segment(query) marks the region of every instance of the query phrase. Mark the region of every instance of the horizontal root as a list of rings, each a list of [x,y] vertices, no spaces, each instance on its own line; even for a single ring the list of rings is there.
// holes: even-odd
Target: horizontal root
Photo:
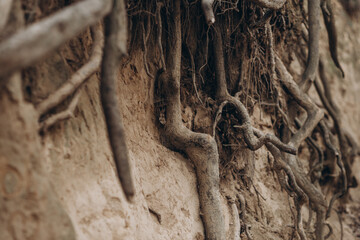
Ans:
[[[261,7],[265,8],[274,9],[272,10],[277,10],[283,7],[286,1],[287,0],[250,0]]]
[[[108,0],[101,1],[95,0],[87,0],[83,1],[77,2],[70,6],[60,10],[51,16],[29,26],[3,41],[0,45],[0,72],[0,76],[8,75],[16,71],[32,65],[53,51],[88,27],[94,24],[103,18],[110,11],[112,1]]]
[[[59,113],[57,113],[50,117],[40,123],[40,126],[39,131],[44,131],[48,130],[51,126],[55,125],[56,123],[69,118],[73,117],[73,114],[78,102],[81,92],[78,90],[70,103],[67,109]]]

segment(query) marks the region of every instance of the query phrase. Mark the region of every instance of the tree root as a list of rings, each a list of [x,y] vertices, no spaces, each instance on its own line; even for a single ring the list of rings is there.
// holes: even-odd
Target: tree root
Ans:
[[[45,131],[52,126],[58,122],[73,117],[73,115],[75,108],[77,105],[79,98],[81,94],[80,90],[78,90],[70,103],[67,109],[59,113],[57,113],[52,116],[51,116],[42,122],[41,122],[40,126],[39,131]]]
[[[280,74],[281,83],[285,86],[297,103],[307,111],[307,117],[303,125],[289,140],[290,145],[298,147],[302,141],[304,141],[312,132],[319,122],[323,117],[323,113],[300,88],[296,84],[279,57],[276,57],[277,68]],[[298,166],[296,156],[288,154],[284,154],[286,160],[293,172],[298,185],[307,195],[311,204],[315,211],[317,216],[316,225],[316,230],[315,232],[317,240],[324,240],[324,227],[326,203],[323,195],[306,177],[302,169]]]
[[[204,13],[205,18],[206,22],[209,26],[215,23],[215,18],[213,8],[214,0],[201,0],[201,6]]]
[[[169,41],[169,50],[167,54],[167,70],[160,74],[159,81],[163,86],[166,105],[166,122],[163,130],[166,137],[171,144],[177,149],[185,152],[190,159],[194,162],[196,168],[196,172],[199,185],[200,206],[203,213],[203,218],[205,229],[206,239],[213,239],[220,240],[225,239],[225,230],[224,221],[221,209],[220,193],[219,188],[219,157],[216,142],[214,138],[207,134],[197,133],[193,132],[185,127],[182,122],[181,114],[180,91],[181,57],[181,22],[180,1],[174,1],[174,10],[172,15],[172,19],[168,19],[168,26],[172,29],[174,34],[168,37]]]
[[[122,0],[113,0],[113,8],[110,14],[105,19],[105,37],[104,54],[102,63],[101,80],[100,90],[103,109],[107,127],[109,139],[115,162],[118,175],[124,192],[129,202],[135,194],[135,189],[132,177],[127,146],[126,147],[125,133],[117,97],[117,87],[116,83],[117,77],[117,72],[122,56],[126,55],[127,51],[127,14],[124,1]]]
[[[302,80],[299,85],[301,89],[305,92],[307,92],[311,85],[311,84],[315,79],[318,66],[319,58],[319,50],[320,28],[320,0],[308,0],[308,20],[309,30],[308,51],[308,55],[306,67],[302,77]]]
[[[150,35],[150,31],[151,31],[150,27],[151,27],[150,21],[150,17],[148,17],[147,22],[147,26],[145,30],[144,24],[142,21],[142,29],[143,47],[143,51],[144,49],[143,56],[143,60],[145,68],[145,70],[148,76],[152,79],[155,77],[150,73],[149,66],[147,60],[147,45]]]
[[[344,72],[340,64],[338,59],[337,44],[337,34],[335,22],[335,17],[332,9],[332,5],[331,0],[322,0],[321,7],[321,8],[323,15],[325,25],[328,35],[329,46],[330,54],[333,60],[335,65],[341,72],[343,79],[345,76]]]
[[[70,79],[57,90],[41,102],[35,106],[37,110],[39,116],[43,115],[61,103],[78,89],[99,67],[101,62],[102,54],[102,50],[104,38],[101,30],[99,25],[91,28],[94,39],[93,47],[91,55],[89,61],[83,66],[74,74],[72,75]]]
[[[238,209],[236,205],[235,201],[229,203],[231,208],[232,222],[232,226],[230,229],[230,239],[233,240],[238,240],[242,239],[240,237],[241,226],[240,222]]]
[[[0,33],[1,33],[8,20],[8,19],[12,5],[13,0],[4,0],[0,2]]]
[[[295,204],[297,212],[296,223],[296,229],[299,235],[301,240],[307,240],[307,238],[303,228],[302,218],[301,209],[303,204],[304,203],[295,199]]]
[[[283,7],[286,1],[287,0],[250,0],[261,7],[266,8],[272,9],[274,10],[278,10]]]
[[[274,146],[273,144],[269,142],[265,144],[267,148],[273,156],[274,158],[274,164],[275,172],[277,173],[279,180],[284,179],[279,182],[284,186],[282,186],[289,194],[290,196],[292,190],[296,193],[298,197],[301,202],[305,202],[307,201],[307,197],[302,189],[298,186],[295,175],[294,175],[293,171],[288,164],[284,159],[279,149]],[[281,176],[280,171],[282,170],[287,174],[290,185],[289,184],[284,182],[286,180]],[[262,134],[261,131],[254,129],[254,132],[259,138],[263,136],[263,132]]]
[[[251,150],[255,150],[265,144],[268,149],[274,156],[278,175],[283,186],[290,194],[290,188],[294,190],[297,195],[298,206],[298,220],[301,219],[301,205],[305,202],[308,197],[314,207],[317,214],[316,233],[316,240],[323,240],[323,232],[325,217],[325,210],[326,204],[322,193],[308,180],[300,167],[298,168],[296,156],[287,153],[281,154],[280,150],[286,150],[280,145],[275,145],[281,141],[273,141],[263,135],[260,131],[253,128],[250,123],[250,118],[245,107],[240,101],[229,95],[226,85],[226,79],[225,75],[221,36],[219,26],[214,26],[214,44],[215,62],[217,83],[217,96],[222,102],[226,101],[234,105],[239,115],[243,125],[240,127],[243,132],[245,142]],[[294,81],[280,59],[276,55],[276,65],[280,73],[280,81],[288,90],[297,103],[307,111],[307,118],[302,126],[289,140],[289,145],[281,143],[286,146],[298,149],[299,146],[311,133],[323,116],[323,113],[299,87]],[[302,227],[302,223],[298,222],[297,227],[297,231],[303,240],[306,238]],[[280,169],[285,171],[289,178],[290,184],[285,183],[284,178],[281,176]],[[284,156],[286,160],[281,160]]]
[[[74,37],[86,28],[86,27],[94,24],[103,18],[111,10],[111,0],[106,0],[102,1],[96,0],[88,0],[75,3],[47,18],[22,30],[5,40],[0,45],[0,76],[8,75],[16,71],[32,65],[45,56],[52,52],[67,41]]]
[[[195,63],[193,55],[191,52],[191,50],[189,46],[187,44],[187,48],[189,53],[191,65],[192,79],[193,84],[196,95],[201,104],[203,104],[203,101],[202,101],[198,92],[197,86],[196,83],[196,76]],[[215,136],[214,134],[213,136]]]
[[[244,140],[249,148],[254,151],[262,147],[265,143],[270,142],[284,151],[295,155],[297,151],[297,147],[287,145],[283,143],[273,135],[268,134],[259,138],[255,137],[251,124],[250,117],[245,106],[237,99],[228,93],[225,72],[224,60],[222,44],[222,39],[219,26],[214,26],[214,44],[215,62],[217,85],[217,95],[218,101],[223,102],[220,106],[224,107],[224,103],[229,103],[234,106],[238,114],[241,121],[241,126],[236,126],[243,131]],[[217,119],[219,115],[219,111],[217,112]]]
[[[347,180],[347,184],[352,184],[345,188],[351,187],[352,185],[356,185],[356,181],[353,177],[352,170],[350,164],[352,160],[357,154],[353,154],[349,153],[351,151],[355,153],[358,152],[358,147],[356,142],[352,138],[349,133],[344,130],[340,115],[340,111],[338,107],[333,100],[331,93],[329,89],[329,83],[325,73],[323,63],[320,58],[319,65],[319,71],[320,79],[322,83],[324,91],[323,91],[320,83],[317,79],[315,82],[315,86],[318,94],[325,108],[333,120],[335,129],[338,139],[340,147],[341,156],[341,160],[344,164]]]
[[[238,199],[240,203],[241,215],[241,220],[244,227],[244,230],[246,234],[248,240],[252,240],[253,239],[249,231],[249,227],[246,223],[246,202],[244,196],[240,193],[237,194],[237,199]]]
[[[318,108],[307,95],[301,90],[285,67],[280,58],[276,55],[276,64],[280,74],[280,81],[290,93],[296,102],[303,108],[304,108],[307,113],[307,117],[304,123],[300,129],[292,136],[289,142],[290,145],[298,148],[299,146],[312,132],[324,115],[323,111]]]
[[[330,137],[331,133],[323,119],[319,125],[323,132],[325,145],[332,151],[334,152],[336,158],[336,162],[340,170],[340,174],[342,178],[343,184],[342,188],[341,189],[339,193],[334,194],[330,201],[326,214],[326,219],[330,217],[331,212],[334,202],[345,194],[347,190],[347,181],[346,172],[343,164],[341,160],[341,155],[339,151],[335,147],[332,142]]]
[[[166,65],[163,51],[162,42],[162,24],[161,13],[161,9],[164,3],[158,2],[156,4],[156,13],[157,31],[157,45],[159,49],[161,62],[162,64],[162,69],[165,70],[166,70]]]

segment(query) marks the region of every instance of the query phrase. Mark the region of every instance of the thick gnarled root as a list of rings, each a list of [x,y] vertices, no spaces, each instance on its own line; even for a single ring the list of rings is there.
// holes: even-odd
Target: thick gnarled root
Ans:
[[[170,50],[167,54],[167,70],[160,74],[158,81],[163,86],[166,108],[166,121],[163,132],[168,141],[178,150],[185,152],[190,159],[194,162],[199,186],[199,194],[201,210],[203,214],[203,218],[205,229],[206,239],[217,240],[225,240],[225,226],[221,207],[219,185],[219,156],[215,139],[209,135],[205,134],[192,132],[183,125],[181,115],[180,90],[181,50],[182,41],[181,34],[181,24],[180,1],[174,1],[174,7],[172,19],[168,19],[168,23],[175,33],[169,37]]]

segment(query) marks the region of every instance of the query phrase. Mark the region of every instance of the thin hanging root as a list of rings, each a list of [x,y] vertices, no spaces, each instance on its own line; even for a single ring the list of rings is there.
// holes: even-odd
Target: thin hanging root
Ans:
[[[313,215],[313,212],[311,208],[311,202],[309,202],[309,210],[308,221],[306,225],[306,229],[309,233],[310,229]]]
[[[170,144],[177,149],[185,152],[190,159],[194,162],[196,169],[201,210],[204,213],[203,217],[206,239],[217,240],[225,240],[225,225],[222,212],[219,185],[219,155],[215,139],[207,134],[197,133],[190,130],[185,127],[182,122],[180,96],[181,52],[182,45],[181,28],[181,16],[180,1],[174,0],[173,6],[174,6],[173,14],[168,18],[168,26],[173,30],[173,34],[168,36],[169,46],[169,50],[167,53],[167,70],[160,74],[158,81],[163,88],[166,106],[166,121],[163,132]]]
[[[337,210],[337,214],[340,226],[341,231],[340,240],[343,240],[343,226],[342,222],[341,213],[338,211]]]
[[[307,144],[316,150],[314,151],[316,152],[318,157],[318,162],[316,163],[315,161],[313,164],[310,168],[308,175],[310,177],[310,179],[314,172],[318,172],[314,174],[316,174],[316,178],[315,180],[311,179],[313,181],[311,182],[316,182],[321,176],[321,172],[323,168],[324,156],[324,154],[321,148],[311,136],[309,136],[306,140]],[[300,126],[301,128],[301,124],[300,122],[296,117],[295,119],[295,123],[299,129]]]
[[[310,137],[307,140],[307,142],[315,151],[317,155],[318,161],[313,163],[312,166],[311,166],[308,174],[312,180],[312,182],[315,182],[319,180],[320,179],[322,170],[323,170],[324,154],[319,145]],[[316,179],[312,179],[313,176]]]
[[[230,204],[231,208],[232,222],[230,230],[229,230],[231,235],[230,239],[233,240],[238,240],[242,239],[240,237],[241,226],[239,217],[239,213],[235,202],[231,202]]]
[[[301,208],[303,204],[307,201],[307,197],[303,190],[298,186],[296,178],[292,170],[288,164],[284,160],[282,155],[280,151],[274,145],[270,143],[266,143],[266,148],[270,151],[274,158],[274,166],[278,176],[281,185],[286,185],[285,189],[291,197],[292,196],[291,192],[290,187],[285,181],[281,176],[280,170],[284,170],[288,177],[291,187],[296,194],[297,198],[295,201],[297,212],[296,229],[299,235],[302,240],[306,240],[307,239],[303,229],[302,223]],[[254,132],[258,138],[262,135],[261,131],[254,129]]]
[[[159,49],[161,62],[162,63],[162,67],[165,72],[166,70],[166,65],[163,51],[162,42],[162,24],[161,13],[161,9],[163,5],[163,3],[161,2],[157,2],[156,8],[156,12],[157,30],[157,45]]]
[[[289,92],[294,99],[307,113],[307,117],[301,128],[290,138],[289,145],[298,147],[312,132],[319,122],[323,117],[323,113],[299,87],[294,81],[292,77],[278,56],[276,56],[276,62],[277,68],[280,74],[280,81]],[[325,219],[326,203],[323,195],[308,179],[302,169],[298,166],[296,156],[288,154],[284,154],[286,160],[294,174],[296,181],[299,186],[305,193],[308,197],[310,202],[316,213],[316,231],[315,229],[316,240],[324,240],[324,225]]]
[[[308,16],[309,30],[308,51],[308,55],[306,68],[303,74],[301,83],[299,84],[301,88],[304,92],[307,92],[311,85],[311,84],[315,79],[318,66],[319,58],[319,50],[320,28],[320,20],[319,22],[320,15],[320,0],[308,0]]]
[[[322,10],[324,21],[328,35],[329,47],[330,53],[336,67],[341,71],[343,79],[345,76],[344,72],[340,64],[338,59],[337,42],[337,34],[335,22],[335,17],[332,9],[332,5],[331,0],[322,0],[321,8]]]
[[[296,223],[296,229],[299,235],[301,240],[307,240],[307,238],[303,228],[302,218],[301,209],[303,204],[302,202],[295,199],[295,204],[297,212]]]
[[[245,106],[237,99],[229,94],[227,88],[225,72],[224,60],[222,44],[222,40],[219,26],[214,26],[214,44],[215,62],[217,85],[217,96],[218,100],[223,102],[225,101],[235,107],[240,118],[242,122],[242,126],[236,126],[241,129],[243,133],[244,139],[249,148],[254,151],[262,147],[265,143],[269,142],[280,148],[281,150],[295,155],[297,151],[297,147],[291,146],[283,143],[278,139],[274,136],[270,134],[257,138],[254,134],[253,129],[251,125],[250,117]]]
[[[307,113],[307,117],[304,123],[300,129],[291,137],[289,144],[294,147],[298,148],[301,143],[309,136],[310,136],[312,132],[324,115],[323,111],[318,108],[312,101],[299,87],[293,79],[293,78],[287,70],[280,58],[276,55],[276,66],[279,71],[280,75],[280,81],[290,93],[294,99],[301,107],[305,109]]]
[[[98,0],[87,0],[83,1],[77,2],[59,11],[47,18],[29,26],[3,41],[0,45],[0,76],[4,76],[32,65],[44,57],[52,52],[66,42],[74,37],[89,26],[94,24],[103,18],[103,17],[110,12],[112,0],[106,0],[100,1]]]
[[[197,89],[196,80],[196,75],[195,64],[193,56],[191,52],[191,49],[188,47],[187,47],[190,57],[191,64],[192,78],[194,89],[197,97],[201,104],[203,104],[203,103],[200,97]],[[215,136],[214,134],[213,136]]]
[[[40,126],[39,130],[41,131],[45,131],[58,122],[65,120],[69,118],[73,117],[73,114],[78,102],[79,98],[81,94],[80,90],[78,90],[66,110],[51,116],[41,123],[40,122]]]
[[[325,72],[325,68],[322,56],[320,56],[319,63],[319,74],[321,82],[323,86],[324,94],[325,97],[322,99],[327,99],[329,104],[327,105],[332,108],[336,114],[340,114],[340,110],[333,100],[333,99],[330,88],[329,89],[330,84]],[[321,98],[320,92],[318,92],[318,93]],[[324,107],[329,111],[327,108],[327,106]],[[320,86],[320,83],[317,85]],[[324,102],[323,104],[325,104]],[[315,86],[316,88],[316,85]]]
[[[94,40],[92,52],[89,61],[83,66],[74,74],[72,75],[70,79],[57,90],[37,105],[35,107],[37,111],[39,116],[43,115],[53,108],[61,103],[72,94],[93,74],[98,70],[101,62],[103,42],[104,42],[104,37],[99,25],[95,25],[97,26],[91,28]]]
[[[283,170],[287,175],[292,189],[296,193],[299,198],[299,201],[304,202],[306,201],[307,197],[303,190],[298,186],[297,181],[292,169],[290,167],[283,158],[283,157],[279,149],[272,144],[272,143],[269,142],[265,144],[267,148],[273,156],[274,157],[274,161],[275,169]],[[253,129],[256,136],[260,138],[263,137],[263,133],[257,129]],[[287,187],[284,189],[288,189],[291,187]],[[280,180],[279,173],[278,175],[278,176]]]
[[[242,223],[244,226],[245,232],[248,239],[248,240],[252,240],[253,239],[249,231],[249,227],[246,223],[246,202],[244,197],[241,193],[237,193],[237,197],[240,203],[241,215],[240,214]]]
[[[222,113],[224,106],[229,102],[227,101],[223,101],[218,108],[217,112],[215,116],[214,124],[213,125],[213,132],[212,136],[215,138],[216,133],[216,129],[217,125],[221,118]]]
[[[274,49],[273,36],[270,24],[268,20],[267,23],[265,25],[266,33],[269,40],[269,53],[271,72],[271,82],[274,83],[276,89],[279,89],[279,84],[277,80],[276,71],[275,54]]]
[[[348,132],[344,130],[341,119],[340,115],[341,115],[340,111],[338,107],[333,100],[329,87],[329,83],[325,73],[323,64],[320,58],[319,67],[319,71],[320,79],[323,85],[324,92],[321,88],[320,82],[316,78],[315,82],[315,86],[318,94],[324,106],[330,115],[333,120],[338,139],[339,140],[340,150],[342,154],[342,158],[341,160],[344,164],[345,170],[347,177],[347,181],[348,185],[353,179],[353,176],[351,166],[350,167],[351,158],[354,158],[356,154],[348,154],[350,147],[352,152],[357,152],[358,147],[356,143]],[[350,140],[348,143],[348,139]]]
[[[329,223],[325,223],[325,224],[328,228],[329,229],[329,233],[325,235],[327,236],[324,237],[324,239],[328,239],[333,233],[333,230],[330,224]]]
[[[143,55],[143,60],[146,72],[149,77],[153,79],[155,77],[150,73],[148,64],[147,59],[147,43],[150,36],[150,26],[151,26],[150,22],[150,18],[148,16],[147,27],[145,31],[144,23],[142,23],[142,29],[143,47],[144,50]]]
[[[341,159],[341,155],[338,150],[332,143],[330,135],[331,133],[323,119],[321,122],[320,120],[320,127],[323,132],[325,145],[332,151],[333,151],[336,157],[337,164],[340,170],[340,174],[342,177],[343,184],[342,188],[339,193],[334,194],[330,201],[326,214],[326,219],[330,217],[331,212],[334,202],[345,194],[347,190],[347,178],[345,169]]]
[[[203,68],[208,64],[208,50],[209,42],[209,38],[208,33],[209,35],[209,29],[210,29],[209,27],[206,33],[206,40],[205,47],[204,56],[205,62],[199,69],[199,75],[202,81],[203,84],[204,82],[204,81],[203,77],[201,73]]]
[[[214,0],[201,0],[201,6],[204,13],[205,18],[206,22],[209,26],[215,23],[215,18],[214,14],[213,9]]]
[[[118,175],[124,192],[130,202],[135,194],[135,189],[131,171],[127,147],[125,137],[125,130],[123,124],[117,97],[117,87],[116,82],[118,78],[117,73],[121,58],[127,53],[127,14],[124,1],[122,0],[113,0],[113,8],[110,14],[106,17],[104,22],[105,28],[105,39],[104,54],[102,64],[100,91],[103,109],[105,117],[109,139],[115,162]]]

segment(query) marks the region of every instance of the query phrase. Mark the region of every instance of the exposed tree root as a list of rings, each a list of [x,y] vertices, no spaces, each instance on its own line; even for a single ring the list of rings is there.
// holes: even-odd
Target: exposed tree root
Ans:
[[[274,158],[274,164],[275,172],[277,173],[280,183],[285,190],[291,195],[291,191],[294,191],[297,195],[300,201],[303,202],[307,201],[307,197],[302,189],[298,186],[296,178],[293,172],[293,171],[288,164],[284,159],[279,149],[275,147],[272,143],[266,143],[266,148],[270,151]],[[285,177],[284,179],[281,175],[281,170],[282,170],[287,174],[289,183],[285,182]],[[259,138],[263,135],[260,130],[255,130],[254,128],[254,132]]]
[[[144,23],[143,21],[142,25],[142,29],[143,47],[143,60],[146,72],[148,76],[152,79],[155,77],[150,73],[148,62],[147,59],[147,45],[150,35],[151,29],[150,17],[148,17],[147,20],[147,26],[145,30]]]
[[[125,130],[123,125],[117,97],[117,88],[116,81],[118,78],[117,73],[121,58],[127,53],[127,14],[124,1],[122,0],[113,0],[113,7],[111,12],[105,19],[105,37],[104,54],[101,69],[102,67],[101,76],[102,79],[100,87],[101,97],[108,133],[109,139],[115,162],[118,175],[124,192],[128,200],[131,200],[135,193],[135,188],[133,182],[125,136]]]
[[[301,209],[303,204],[304,203],[295,199],[295,204],[297,212],[296,223],[296,229],[299,235],[301,240],[307,240],[307,238],[303,228],[302,218]]]
[[[343,164],[341,158],[341,153],[335,147],[332,142],[330,137],[331,133],[326,124],[323,119],[319,125],[323,132],[325,144],[330,150],[334,152],[336,158],[336,162],[340,170],[340,174],[342,178],[342,185],[343,185],[339,193],[334,194],[330,201],[326,214],[326,219],[329,217],[333,206],[334,202],[345,194],[347,190],[347,181],[346,172]]]
[[[289,139],[289,144],[297,148],[312,132],[324,115],[323,111],[318,108],[312,101],[298,86],[278,56],[276,56],[276,66],[279,71],[280,75],[280,81],[289,92],[294,99],[307,113],[307,117],[304,123],[300,129]]]
[[[167,70],[162,73],[159,77],[159,82],[163,86],[166,105],[166,122],[164,128],[164,133],[168,140],[176,149],[184,151],[194,163],[196,168],[197,177],[199,185],[199,193],[201,209],[203,213],[203,219],[205,227],[206,239],[225,239],[225,230],[224,221],[221,209],[219,186],[219,157],[216,142],[210,135],[192,132],[183,125],[181,115],[180,90],[181,51],[181,22],[180,1],[174,1],[174,8],[171,19],[168,19],[168,24],[173,31],[173,35],[169,36],[169,50],[167,54]]]
[[[225,72],[224,58],[223,54],[222,39],[219,26],[214,26],[214,44],[215,62],[217,85],[217,99],[223,103],[219,106],[223,106],[225,101],[235,107],[241,121],[241,129],[243,133],[244,140],[249,148],[254,151],[262,147],[265,143],[270,142],[284,151],[292,154],[296,154],[296,147],[284,144],[274,136],[270,134],[268,134],[258,139],[254,134],[253,129],[251,125],[250,117],[245,106],[237,99],[228,93]],[[219,116],[219,114],[216,115]]]
[[[301,128],[290,138],[289,143],[294,146],[299,146],[311,133],[323,116],[323,112],[319,109],[316,106],[306,94],[302,92],[286,69],[279,57],[276,57],[277,70],[279,70],[281,82],[287,89],[296,102],[307,111],[307,117]],[[302,169],[298,166],[296,156],[284,153],[286,161],[291,168],[295,176],[296,181],[300,188],[305,192],[309,199],[309,200],[317,215],[316,219],[316,239],[320,240],[324,239],[324,223],[325,219],[326,203],[323,195],[306,177]]]
[[[104,41],[102,32],[99,25],[92,28],[92,32],[94,39],[93,47],[91,55],[89,61],[83,66],[74,74],[72,75],[70,79],[57,90],[41,102],[35,106],[38,112],[39,117],[44,114],[61,103],[72,94],[99,68],[101,62],[102,54],[103,41]]]
[[[6,24],[7,23],[10,12],[12,5],[13,0],[2,0],[0,3],[0,34]]]
[[[320,58],[319,67],[319,71],[320,79],[322,83],[324,91],[323,91],[320,83],[317,79],[315,82],[315,86],[318,94],[325,108],[328,112],[334,122],[334,126],[338,139],[340,147],[341,157],[341,161],[343,162],[345,169],[348,187],[347,185],[346,188],[356,186],[356,180],[353,176],[352,170],[350,165],[352,160],[356,154],[351,154],[350,151],[357,152],[358,146],[354,140],[347,141],[352,138],[349,133],[347,133],[344,129],[340,115],[341,114],[339,109],[335,102],[333,101],[331,93],[329,89],[329,83],[325,73],[323,64]]]
[[[75,3],[47,18],[29,26],[3,41],[0,45],[0,72],[0,76],[8,75],[15,71],[28,67],[52,52],[67,41],[74,37],[86,28],[86,27],[94,24],[103,18],[111,10],[111,0],[105,0],[101,1],[97,0],[88,0]]]
[[[322,0],[321,7],[326,28],[328,34],[329,48],[331,56],[334,62],[336,67],[341,71],[342,75],[342,77],[346,77],[345,76],[344,72],[340,64],[338,59],[337,44],[337,34],[335,22],[335,17],[332,9],[332,5],[331,0]]]
[[[209,25],[213,25],[211,24],[215,23],[215,18],[213,8],[214,0],[201,0],[201,6],[203,10],[206,22]]]
[[[45,131],[52,126],[58,122],[73,117],[73,115],[75,108],[77,105],[81,92],[78,90],[75,94],[67,109],[59,113],[57,113],[52,116],[51,116],[42,122],[41,122],[39,131]]]
[[[195,92],[197,97],[201,104],[202,103],[203,105],[203,102],[200,97],[197,87],[196,80],[196,75],[195,64],[193,56],[191,52],[191,50],[189,47],[187,48],[190,56],[191,68],[192,76],[192,80]],[[213,136],[215,136],[214,134]]]
[[[298,214],[297,231],[302,239],[306,239],[301,220],[301,206],[306,200],[308,196],[314,207],[317,214],[316,235],[316,240],[322,240],[324,236],[323,232],[325,216],[325,210],[326,204],[323,196],[319,190],[308,180],[302,170],[297,164],[296,156],[288,154],[284,154],[286,161],[280,161],[282,154],[278,149],[285,150],[278,145],[274,146],[277,141],[272,141],[265,138],[261,132],[252,128],[250,123],[250,119],[245,108],[240,101],[229,95],[227,91],[223,57],[221,36],[219,27],[215,26],[214,37],[214,44],[215,62],[217,83],[217,97],[222,101],[226,101],[234,105],[239,115],[242,122],[241,128],[243,132],[245,142],[251,150],[255,150],[265,144],[269,150],[274,156],[278,165],[277,171],[279,179],[289,192],[291,187],[298,194],[297,205]],[[319,109],[316,106],[306,94],[301,91],[288,72],[280,59],[276,56],[276,64],[280,74],[281,83],[285,86],[297,103],[307,111],[307,118],[302,126],[289,140],[289,146],[293,147],[297,149],[301,143],[309,136],[320,120],[323,116],[323,112]],[[279,169],[283,169],[289,177],[290,183],[290,188],[284,182]],[[254,133],[256,134],[258,138],[255,137]],[[219,105],[223,106],[224,104]]]
[[[241,215],[241,220],[244,227],[245,232],[248,239],[248,240],[252,240],[253,239],[249,231],[249,227],[246,222],[246,202],[244,196],[240,193],[237,194],[237,199],[238,199],[240,203]]]
[[[343,226],[342,221],[341,214],[338,210],[337,212],[338,220],[339,220],[341,233],[340,234],[340,240],[343,240]]]
[[[306,68],[303,74],[301,83],[300,84],[301,89],[305,92],[307,92],[312,83],[315,79],[318,66],[319,58],[319,50],[320,28],[320,0],[308,0],[308,19],[309,29],[308,52],[308,56],[307,61]]]
[[[253,2],[260,6],[260,7],[267,8],[275,10],[277,10],[283,7],[286,1],[287,0],[250,0]]]
[[[166,70],[166,65],[163,51],[162,42],[162,27],[161,10],[162,6],[163,8],[163,3],[161,2],[157,2],[156,5],[156,13],[157,31],[157,45],[160,53],[160,57],[162,66],[162,69]]]
[[[240,222],[238,209],[235,202],[231,202],[230,205],[231,209],[232,221],[232,225],[230,229],[230,239],[233,240],[238,240],[242,239],[240,237],[241,226]]]

